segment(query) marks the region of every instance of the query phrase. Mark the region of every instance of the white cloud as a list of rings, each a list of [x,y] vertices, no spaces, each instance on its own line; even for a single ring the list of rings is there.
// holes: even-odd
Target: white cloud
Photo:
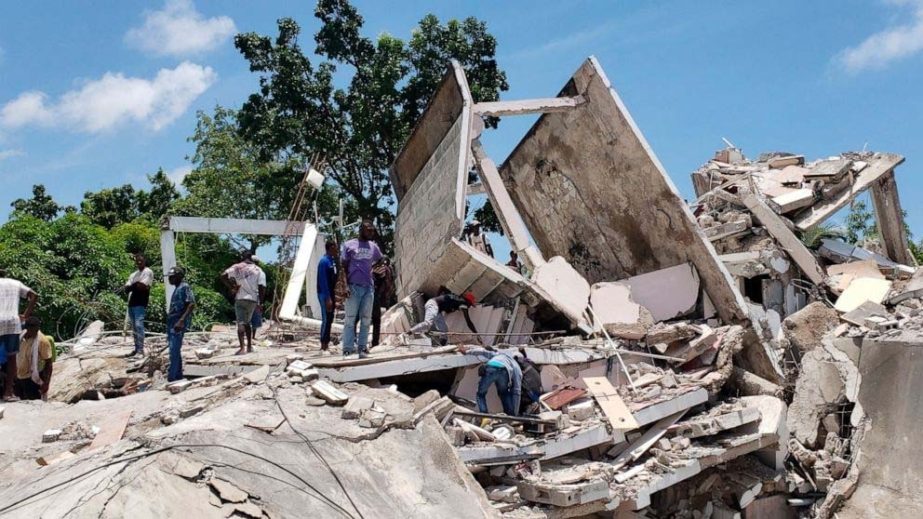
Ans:
[[[24,152],[22,150],[14,149],[9,149],[5,150],[0,150],[0,161],[10,158],[24,155]]]
[[[238,30],[232,19],[226,16],[220,16],[206,19],[195,8],[191,0],[167,0],[162,10],[145,12],[143,25],[129,30],[125,36],[125,42],[152,54],[182,56],[197,54],[212,50],[217,47]]]
[[[30,125],[68,129],[93,133],[109,130],[130,121],[140,123],[156,131],[166,126],[182,115],[194,100],[207,90],[216,81],[217,75],[212,68],[184,62],[173,69],[161,69],[153,79],[127,77],[120,73],[107,73],[100,79],[86,82],[81,88],[64,93],[56,102],[51,102],[47,94],[39,91],[27,91],[4,105],[0,111],[0,127],[15,128]]]
[[[870,69],[880,69],[894,61],[911,56],[923,50],[923,0],[889,0],[885,3],[902,7],[909,7],[912,11],[906,23],[891,26],[868,37],[858,45],[844,50],[837,57],[840,65],[850,72],[857,72]]]
[[[180,185],[185,177],[193,170],[192,166],[188,165],[183,165],[166,172],[168,178],[177,185]]]

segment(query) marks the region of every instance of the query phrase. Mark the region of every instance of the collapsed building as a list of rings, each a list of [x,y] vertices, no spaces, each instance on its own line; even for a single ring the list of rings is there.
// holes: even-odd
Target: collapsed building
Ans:
[[[50,405],[10,404],[2,420],[18,440],[0,447],[0,512],[15,517],[174,515],[266,517],[592,517],[895,517],[919,510],[916,461],[908,434],[923,417],[901,393],[919,386],[914,377],[923,289],[906,246],[893,170],[903,158],[867,152],[807,163],[797,155],[774,153],[753,162],[729,147],[693,174],[697,201],[685,203],[594,57],[585,61],[555,98],[474,103],[462,67],[453,62],[390,172],[398,203],[395,239],[398,303],[381,317],[385,342],[364,359],[327,358],[300,325],[313,324],[309,310],[297,312],[298,293],[308,287],[323,239],[314,225],[305,225],[282,317],[253,355],[233,356],[233,336],[220,328],[196,337],[184,353],[188,380],[169,384],[162,380],[159,355],[130,361],[128,342],[92,328],[72,343],[55,372],[71,381],[53,387]],[[457,345],[480,345],[524,355],[539,367],[543,393],[528,415],[506,416],[493,392],[485,414],[476,410],[479,359],[457,351]],[[882,243],[875,251],[829,239],[813,251],[797,235],[818,225],[866,189],[872,190]],[[467,198],[485,193],[527,274],[506,266],[462,240]],[[444,289],[473,295],[479,304],[470,310],[476,332],[452,313],[445,346],[434,346],[427,336],[400,341],[422,317],[424,300]],[[483,118],[542,114],[499,167],[482,147]]]

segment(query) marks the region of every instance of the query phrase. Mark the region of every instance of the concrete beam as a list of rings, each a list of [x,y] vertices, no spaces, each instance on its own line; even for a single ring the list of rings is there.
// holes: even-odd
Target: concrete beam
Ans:
[[[304,231],[300,245],[296,254],[295,260],[279,313],[280,319],[290,319],[296,317],[298,302],[303,291],[307,291],[307,303],[312,309],[313,318],[317,318],[322,313],[316,295],[316,278],[317,266],[320,259],[319,250],[323,252],[323,241],[316,226],[312,224],[304,225]],[[314,284],[306,283],[309,272],[313,273]]]
[[[518,253],[528,268],[532,270],[545,262],[541,254],[530,242],[530,235],[499,174],[495,163],[489,158],[481,145],[479,140],[475,139],[471,144],[471,151],[481,177],[482,184],[485,188],[503,230],[510,240],[514,250]]]
[[[905,265],[914,266],[915,262],[908,249],[908,244],[898,191],[893,170],[882,176],[880,180],[871,186],[871,194],[880,236],[887,256],[892,260]]]
[[[474,104],[474,112],[479,115],[486,116],[503,116],[524,115],[565,111],[569,110],[585,102],[584,98],[580,95],[572,97],[564,97],[509,101],[485,102]]]
[[[169,218],[166,228],[175,232],[221,234],[239,234],[279,236],[300,234],[304,232],[305,222],[262,220],[189,217],[178,217],[174,216]]]
[[[794,233],[789,229],[778,215],[765,203],[752,194],[747,194],[741,199],[748,209],[789,254],[806,276],[815,284],[820,284],[824,281],[825,276],[815,257]]]

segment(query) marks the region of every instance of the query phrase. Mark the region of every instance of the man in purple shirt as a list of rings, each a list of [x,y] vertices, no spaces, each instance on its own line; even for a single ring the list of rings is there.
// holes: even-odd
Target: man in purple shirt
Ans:
[[[345,315],[342,348],[344,357],[353,354],[357,341],[359,358],[366,358],[368,335],[374,298],[374,283],[372,267],[383,255],[374,240],[375,228],[370,220],[363,220],[359,230],[358,238],[347,241],[342,247],[341,258],[342,266],[347,282],[347,298],[345,304]],[[356,335],[356,323],[359,319],[359,328],[358,341]]]

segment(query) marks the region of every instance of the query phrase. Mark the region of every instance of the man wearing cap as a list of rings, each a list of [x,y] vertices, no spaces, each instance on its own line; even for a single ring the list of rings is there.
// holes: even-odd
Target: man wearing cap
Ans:
[[[253,328],[251,322],[257,305],[262,301],[265,296],[266,277],[262,269],[253,262],[253,253],[245,250],[241,255],[241,261],[227,269],[222,275],[222,280],[235,296],[235,314],[240,348],[236,353],[236,355],[252,352]]]
[[[192,312],[195,307],[195,298],[191,287],[184,281],[185,273],[184,268],[176,266],[171,268],[168,272],[169,283],[175,287],[171,299],[167,317],[167,327],[170,362],[168,373],[168,381],[172,382],[183,378],[181,350],[184,336],[191,323]]]
[[[475,356],[486,363],[479,368],[480,378],[477,393],[477,400],[479,411],[483,413],[488,413],[486,395],[491,385],[495,385],[502,404],[504,413],[510,416],[518,416],[520,405],[523,375],[520,367],[515,358],[507,353],[479,348],[467,347],[461,344],[457,350],[464,354]]]
[[[120,290],[128,295],[128,314],[133,333],[134,343],[134,351],[132,355],[143,355],[144,351],[145,329],[144,321],[146,317],[146,312],[149,301],[150,291],[154,278],[153,271],[147,265],[145,256],[139,253],[134,256],[134,260],[137,270],[133,272],[126,283]]]
[[[411,328],[410,333],[417,334],[424,334],[432,332],[437,342],[441,345],[446,345],[448,341],[447,333],[448,329],[445,319],[445,315],[462,309],[467,326],[475,335],[477,331],[468,313],[468,308],[475,305],[475,297],[470,293],[466,293],[462,297],[447,291],[428,300],[424,307],[425,311],[424,320]]]
[[[21,322],[26,320],[31,316],[38,298],[37,294],[18,280],[7,278],[4,270],[0,270],[0,348],[4,348],[7,359],[6,366],[6,383],[3,394],[3,401],[10,402],[20,400],[13,393],[14,381],[17,375],[17,357],[20,347]],[[27,299],[27,305],[23,315],[19,314],[20,299]]]
[[[53,371],[53,363],[56,357],[52,341],[40,332],[41,321],[37,316],[30,316],[25,323],[25,332],[22,336],[20,350],[17,355],[17,378],[15,382],[15,392],[22,400],[46,400]]]
[[[470,245],[479,251],[491,257],[494,256],[492,248],[485,234],[482,233],[480,221],[476,220],[472,220],[470,223],[468,228],[467,241]]]

